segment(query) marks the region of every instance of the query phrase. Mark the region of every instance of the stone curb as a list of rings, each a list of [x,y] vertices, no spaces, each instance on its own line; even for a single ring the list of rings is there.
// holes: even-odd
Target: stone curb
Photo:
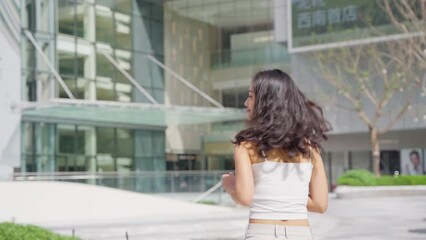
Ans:
[[[398,196],[405,196],[422,195],[426,195],[426,185],[394,186],[342,186],[344,185],[336,187],[335,192],[337,198],[350,198],[373,197],[377,197]]]

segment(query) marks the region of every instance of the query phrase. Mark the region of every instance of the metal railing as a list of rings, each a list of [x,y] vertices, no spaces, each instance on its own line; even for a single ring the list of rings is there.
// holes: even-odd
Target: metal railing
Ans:
[[[14,181],[60,181],[84,183],[93,184],[128,190],[137,192],[150,193],[198,193],[207,191],[221,181],[221,176],[228,171],[156,171],[151,171],[114,172],[30,172],[14,173],[13,178]]]
[[[183,198],[188,201],[209,201],[213,203],[221,203],[223,190],[220,183],[222,175],[230,170],[178,170],[170,171],[164,170],[165,159],[153,157],[129,157],[133,163],[129,165],[121,165],[112,158],[108,158],[106,163],[104,156],[100,155],[66,154],[61,154],[26,154],[22,155],[21,164],[23,164],[22,172],[15,172],[9,180],[18,181],[58,181],[79,183],[96,185],[109,187],[142,193],[157,194],[174,197],[174,193],[180,193],[179,197]],[[149,162],[152,164],[142,165],[145,163]],[[157,159],[160,165],[156,164]],[[145,170],[140,170],[141,166]]]

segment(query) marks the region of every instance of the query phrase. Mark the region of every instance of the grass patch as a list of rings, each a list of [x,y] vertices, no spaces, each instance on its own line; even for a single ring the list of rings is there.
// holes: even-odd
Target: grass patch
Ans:
[[[420,175],[414,176],[405,175],[397,176],[386,176],[376,177],[370,172],[364,169],[359,169],[353,170],[348,171],[338,178],[337,185],[362,186],[386,186],[409,185],[426,185],[426,175],[418,176]]]
[[[203,204],[212,205],[216,205],[216,202],[212,200],[201,200],[196,202],[199,204]]]
[[[23,225],[11,223],[0,223],[0,240],[79,240],[79,238],[64,236],[57,234],[43,228],[32,225]]]

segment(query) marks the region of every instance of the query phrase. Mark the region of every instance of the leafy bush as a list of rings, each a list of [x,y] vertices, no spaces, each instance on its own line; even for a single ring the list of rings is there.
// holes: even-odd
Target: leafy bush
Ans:
[[[376,184],[374,185],[381,186],[400,185],[411,185],[410,179],[404,176],[382,176],[377,178],[376,179]]]
[[[338,185],[342,185],[357,186],[365,186],[364,182],[360,181],[359,179],[347,178],[340,178],[337,183]]]
[[[411,176],[407,176],[403,175],[405,176],[400,176],[400,178],[406,178],[410,181],[411,185],[426,185],[426,175]]]
[[[11,223],[0,223],[0,240],[78,240],[78,238],[63,236],[54,233],[50,231],[36,226],[30,225],[22,225]]]
[[[375,179],[374,175],[370,172],[364,169],[360,169],[356,170],[350,170],[348,171],[339,178],[337,182],[338,185],[343,185],[362,186],[371,186],[375,185]]]
[[[398,176],[386,176],[376,177],[370,172],[364,169],[359,169],[353,170],[348,171],[338,178],[337,183],[338,185],[361,186],[384,186],[405,185],[426,185],[426,175],[420,176],[410,176],[406,175]]]

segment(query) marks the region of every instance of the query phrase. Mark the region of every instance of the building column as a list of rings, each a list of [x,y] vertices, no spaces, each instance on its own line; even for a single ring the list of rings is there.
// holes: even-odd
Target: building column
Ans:
[[[92,44],[90,54],[85,58],[84,63],[84,75],[85,79],[84,81],[85,85],[84,88],[84,99],[89,100],[96,100],[96,87],[95,83],[96,75],[96,53],[95,48]],[[87,166],[87,171],[92,172],[97,172],[97,163],[96,161],[97,147],[96,130],[93,126],[85,131],[85,154]],[[85,30],[84,34],[86,38],[91,42],[96,42],[96,30],[95,21],[96,17],[95,8],[91,6],[94,2],[94,0],[88,0],[88,6],[84,15],[84,20]],[[88,181],[88,183],[94,184],[97,182],[93,179]]]
[[[56,47],[54,33],[56,32],[55,25],[55,1],[49,1],[43,0],[41,1],[36,1],[36,7],[35,11],[37,18],[36,25],[36,32],[34,33],[34,37],[42,48],[44,53],[48,58],[50,62],[55,66],[56,60]],[[37,65],[37,71],[46,71],[47,73],[38,72],[36,76],[37,82],[37,101],[41,101],[56,97],[56,81],[54,78],[54,76],[45,61],[41,58],[40,54],[36,52]]]
[[[85,130],[85,147],[86,167],[86,171],[93,172],[94,174],[97,170],[97,165],[96,156],[97,152],[96,129],[93,127],[88,128],[90,129]],[[96,179],[91,179],[86,181],[88,182],[86,183],[94,184],[96,183]]]

